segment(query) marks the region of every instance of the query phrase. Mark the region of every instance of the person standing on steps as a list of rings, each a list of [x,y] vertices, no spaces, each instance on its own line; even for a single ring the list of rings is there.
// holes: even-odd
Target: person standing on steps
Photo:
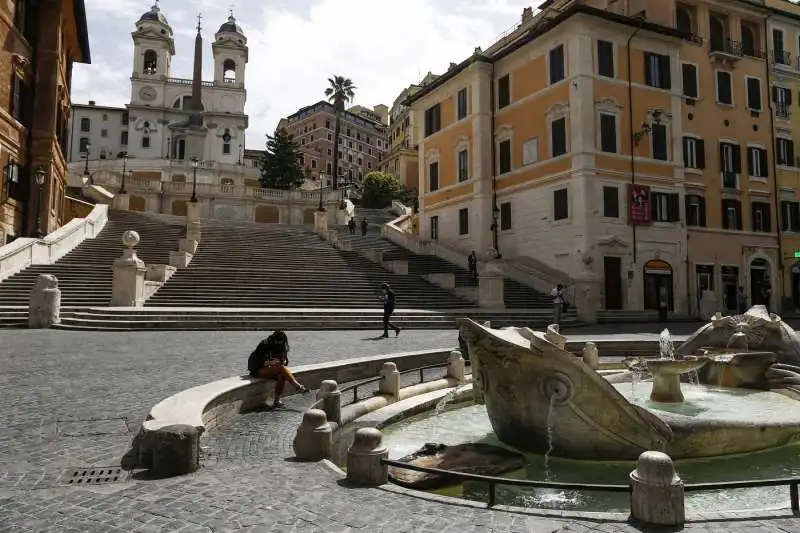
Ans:
[[[356,226],[355,217],[351,217],[348,222],[348,228],[351,235],[355,235],[356,233]]]
[[[288,338],[285,332],[277,329],[273,334],[260,342],[248,358],[248,370],[251,377],[276,381],[274,396],[273,409],[285,406],[280,398],[287,381],[291,384],[301,393],[306,393],[309,389],[297,381],[288,367],[288,357],[289,345]]]
[[[564,291],[564,287],[562,284],[558,284],[556,288],[552,289],[550,295],[552,299],[554,317],[553,315],[553,323],[560,326],[560,322],[564,308],[565,302]]]
[[[478,275],[477,266],[477,257],[474,250],[468,255],[468,268],[471,280],[477,279]]]
[[[395,309],[395,302],[396,304],[395,294],[388,283],[383,283],[381,287],[382,289],[383,311],[383,333],[382,338],[388,338],[388,332],[389,328],[393,328],[397,337],[402,329],[393,324],[391,321],[391,317]]]
[[[366,239],[368,227],[368,223],[365,217],[364,217],[361,222],[361,232],[362,238]]]

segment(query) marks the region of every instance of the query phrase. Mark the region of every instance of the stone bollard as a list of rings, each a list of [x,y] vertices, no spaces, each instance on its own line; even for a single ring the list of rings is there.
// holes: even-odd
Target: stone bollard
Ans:
[[[596,370],[599,368],[599,356],[597,347],[594,342],[589,341],[585,343],[582,354],[584,363],[591,369]]]
[[[44,329],[60,323],[61,290],[58,287],[58,280],[53,274],[39,274],[35,284],[29,295],[29,328],[34,329]]]
[[[384,362],[380,371],[381,380],[379,386],[379,393],[382,394],[391,396],[395,399],[399,399],[400,383],[400,375],[395,363],[391,362]]]
[[[293,441],[293,448],[296,458],[305,461],[318,461],[324,459],[330,458],[332,445],[332,429],[327,420],[326,412],[320,409],[312,409],[305,412],[300,426]]]
[[[327,420],[341,423],[341,391],[339,391],[337,382],[333,380],[325,380],[321,382],[318,394],[318,398],[322,403],[322,407],[327,416]]]
[[[545,339],[555,345],[564,350],[566,345],[567,340],[565,336],[561,335],[559,331],[559,324],[552,324],[547,327],[545,334]]]
[[[152,469],[154,474],[159,477],[168,477],[196,472],[199,468],[199,439],[200,433],[194,426],[181,424],[168,426],[155,430],[152,436]]]
[[[347,453],[347,481],[352,484],[366,486],[376,486],[386,484],[388,480],[388,466],[382,463],[382,459],[388,459],[388,449],[383,443],[382,433],[376,428],[361,428],[356,431],[353,442]]]
[[[114,261],[113,270],[112,293],[111,307],[141,307],[144,303],[144,286],[146,271],[146,264],[136,255],[135,246],[141,241],[137,232],[130,230],[123,233],[122,242],[126,247],[122,256]]]
[[[674,526],[681,525],[685,522],[684,489],[683,483],[675,470],[672,459],[662,452],[646,451],[639,456],[637,468],[629,474],[632,488],[631,499],[631,515],[633,519],[641,523],[665,526]]]
[[[453,350],[450,354],[447,369],[447,377],[458,380],[460,382],[465,380],[465,362],[460,350]]]

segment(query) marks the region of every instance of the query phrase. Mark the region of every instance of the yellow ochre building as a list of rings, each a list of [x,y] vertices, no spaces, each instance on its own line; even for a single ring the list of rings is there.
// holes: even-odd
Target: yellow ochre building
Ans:
[[[526,8],[517,27],[486,50],[478,50],[408,98],[419,149],[420,202],[420,236],[487,256],[496,250],[504,259],[542,263],[574,279],[576,303],[590,322],[603,310],[608,313],[666,309],[673,315],[698,315],[737,307],[741,300],[787,311],[800,307],[800,271],[793,253],[800,250],[798,195],[800,179],[792,140],[800,80],[800,9],[786,0],[768,0],[768,4],[739,0],[549,0],[534,10]]]

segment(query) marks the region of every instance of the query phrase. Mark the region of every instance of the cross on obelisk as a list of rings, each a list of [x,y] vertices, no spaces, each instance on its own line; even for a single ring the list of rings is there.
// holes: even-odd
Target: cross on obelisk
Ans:
[[[200,13],[198,13],[197,18],[197,29],[198,33],[200,33],[202,28],[201,24],[202,18],[202,14]]]
[[[229,7],[229,15],[232,19],[234,16],[234,12],[235,4],[233,3],[231,3]]]

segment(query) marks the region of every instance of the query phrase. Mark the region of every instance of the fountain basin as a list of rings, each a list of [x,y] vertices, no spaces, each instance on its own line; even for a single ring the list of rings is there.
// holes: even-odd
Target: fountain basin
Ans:
[[[701,383],[714,386],[768,389],[767,370],[779,359],[774,352],[742,352],[717,353],[713,350],[706,350],[708,362],[698,372],[698,376]]]
[[[651,360],[646,362],[648,370],[652,375],[654,380],[650,397],[652,401],[666,403],[676,403],[683,402],[684,398],[681,387],[680,380],[681,375],[696,371],[708,363],[707,358],[687,358],[682,360],[666,359]]]

